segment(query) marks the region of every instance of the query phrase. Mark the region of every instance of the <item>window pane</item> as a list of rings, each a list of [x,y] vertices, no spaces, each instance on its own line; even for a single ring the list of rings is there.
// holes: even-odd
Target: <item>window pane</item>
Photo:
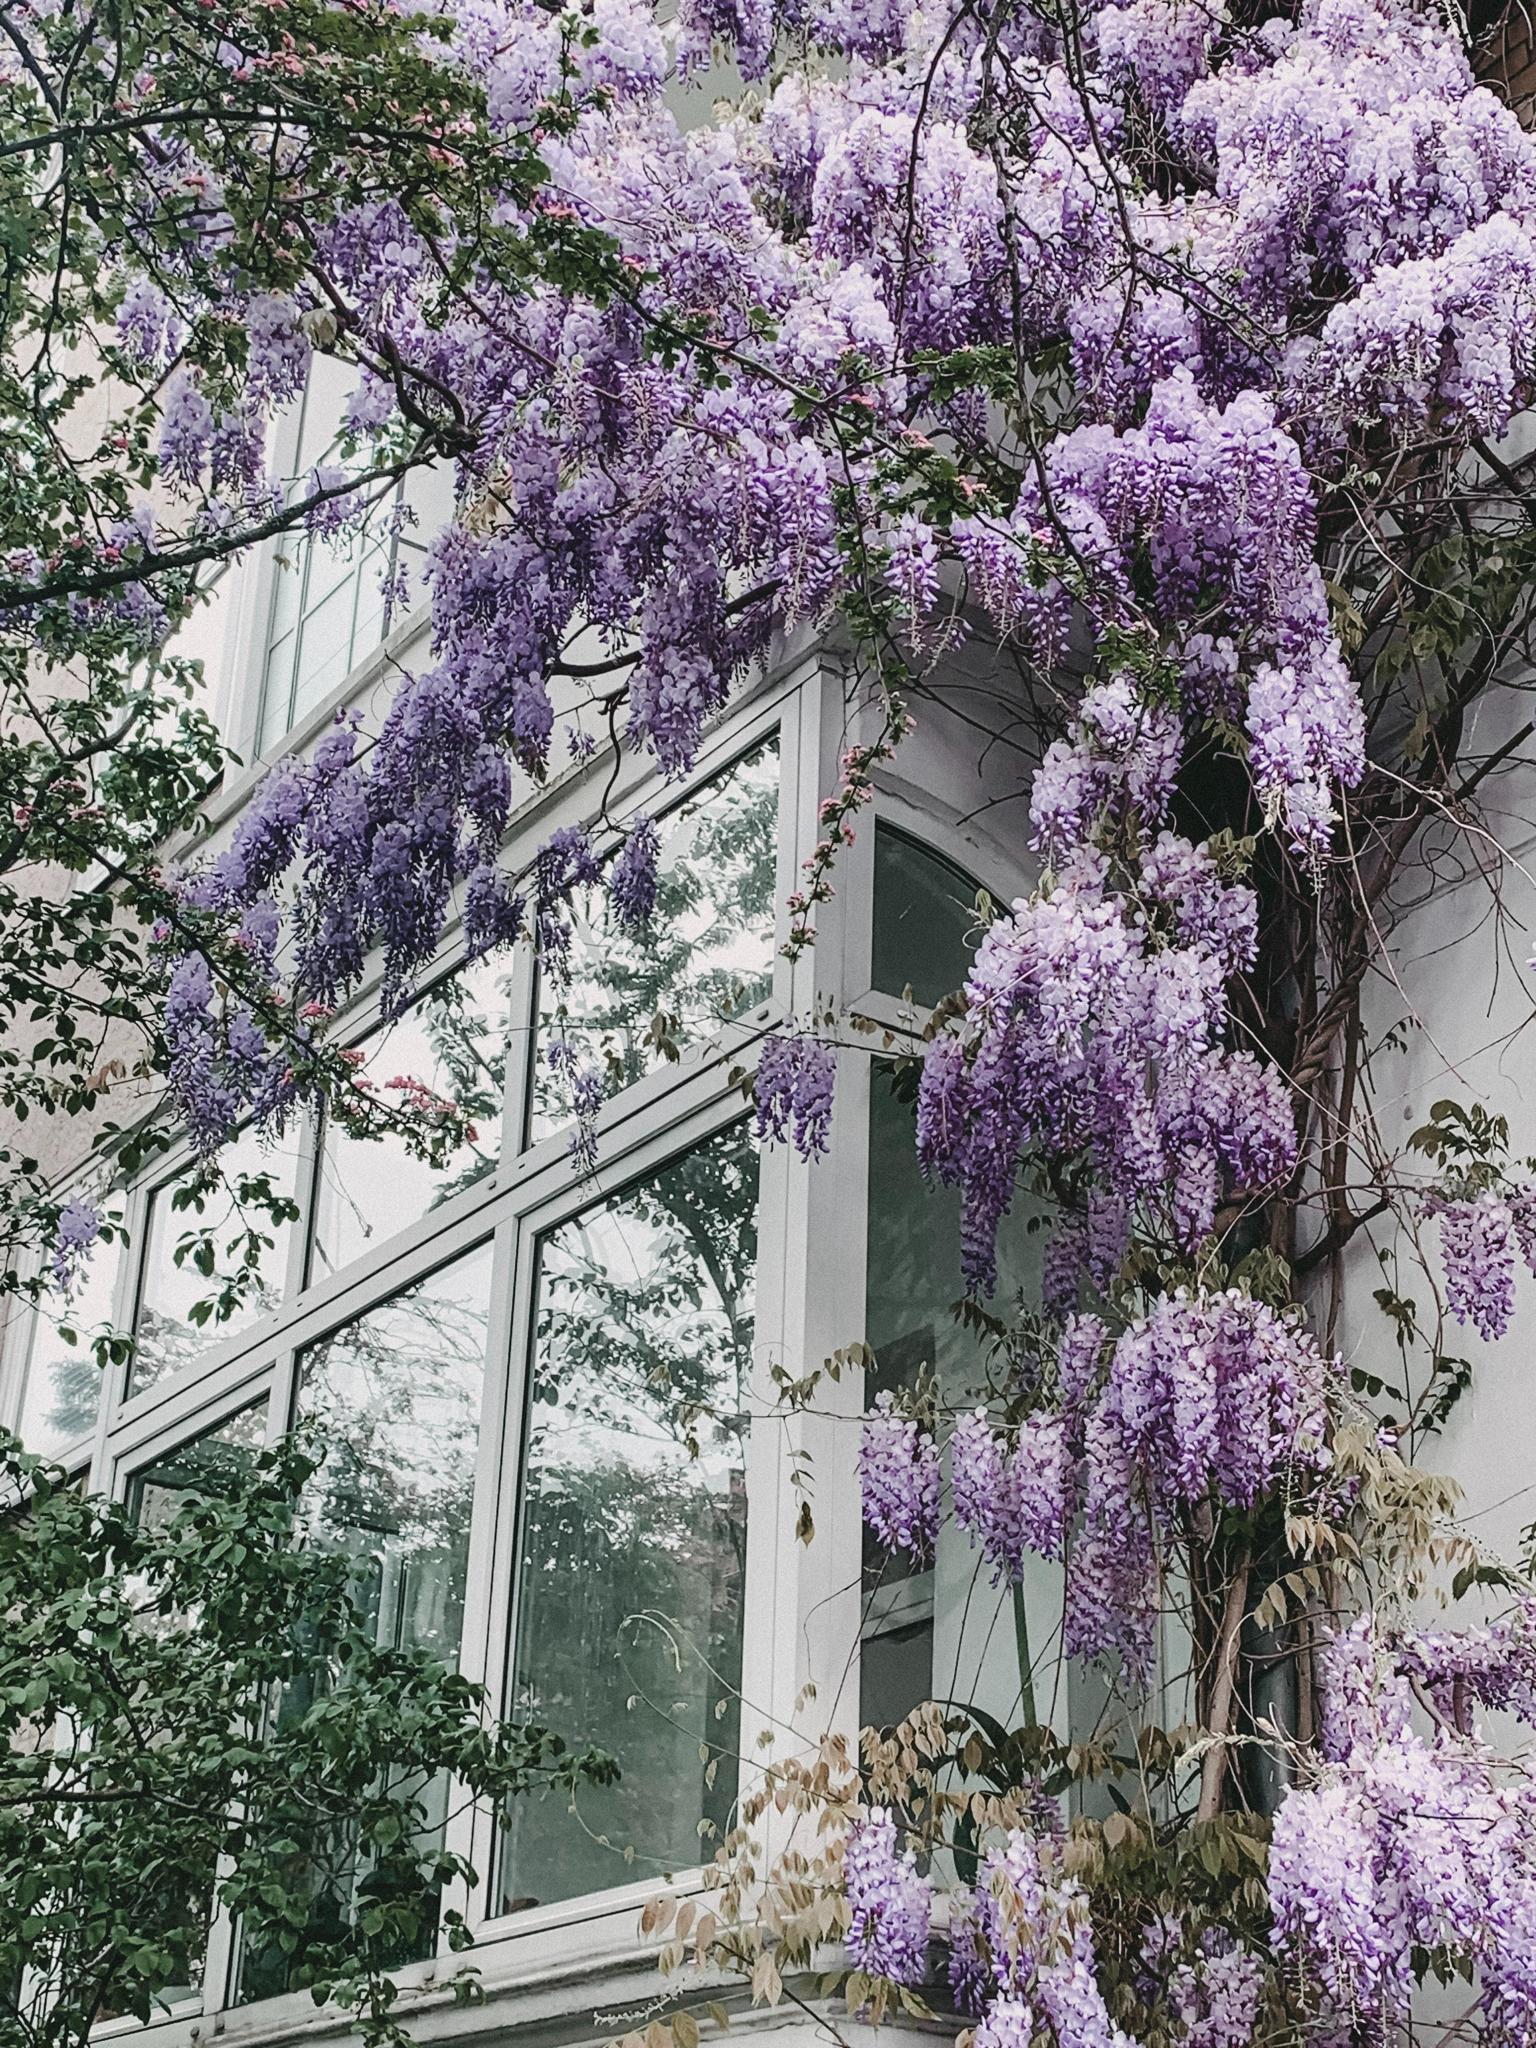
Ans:
[[[353,615],[356,598],[355,570],[347,570],[306,614],[300,627],[296,666],[294,718],[298,719],[345,676],[351,665]],[[318,564],[312,566],[311,575],[313,583]],[[329,571],[336,566],[329,562],[325,566]]]
[[[261,1401],[142,1468],[131,1480],[127,1498],[130,1513],[139,1526],[162,1531],[189,1499],[221,1493],[246,1472],[265,1438],[266,1403]],[[157,1882],[155,1873],[146,1873],[146,1914],[139,1919],[140,1931],[171,1942],[188,1941],[188,1973],[184,1981],[167,1986],[159,1999],[168,2010],[197,1996],[202,1985],[208,1928],[212,1915],[219,1837],[217,1817],[210,1817],[205,1852],[195,1855],[173,1883]],[[168,1632],[187,1626],[188,1615],[144,1617],[143,1627]]]
[[[540,1245],[510,1712],[616,1756],[623,1774],[619,1785],[579,1790],[577,1820],[563,1795],[521,1797],[513,1807],[500,1888],[508,1912],[698,1865],[713,1853],[700,1820],[723,1832],[736,1791],[746,1510],[745,1451],[757,1240],[757,1155],[744,1130],[734,1126],[643,1182],[554,1230]]]
[[[666,1059],[652,1031],[653,1018],[664,1012],[673,1045],[705,1038],[721,1023],[764,1001],[771,991],[774,937],[779,766],[776,736],[660,820],[659,898],[649,933],[634,937],[613,922],[604,889],[577,892],[568,982],[541,975],[530,1138],[535,1141],[569,1119],[564,1081],[548,1067],[549,1046],[564,1035],[582,1063],[600,1070],[611,1095]]]
[[[140,1469],[132,1480],[128,1497],[134,1521],[146,1528],[164,1528],[188,1499],[223,1492],[249,1469],[255,1454],[265,1442],[267,1406],[264,1399],[242,1410],[219,1425]]]
[[[921,1367],[935,1373],[944,1405],[954,1410],[975,1404],[987,1379],[982,1340],[953,1313],[962,1296],[959,1191],[928,1184],[916,1161],[914,1073],[877,1060],[871,1073],[865,1332],[877,1362],[866,1375],[866,1400],[913,1384]],[[861,1721],[887,1727],[929,1696],[973,1701],[1007,1717],[1020,1693],[1009,1595],[992,1590],[989,1570],[962,1531],[943,1526],[933,1569],[914,1573],[907,1559],[865,1539],[865,1643],[861,1671]],[[1021,1197],[1000,1230],[998,1314],[1007,1314],[1014,1297],[1037,1300],[1040,1237],[1028,1229],[1029,1206]]]
[[[123,1255],[121,1238],[97,1242],[84,1275],[71,1301],[45,1296],[37,1306],[17,1433],[28,1450],[49,1458],[89,1436],[94,1429],[102,1397],[103,1375],[93,1343],[110,1325],[114,1294]]]
[[[309,545],[303,534],[287,534],[279,541],[273,563],[272,606],[268,639],[269,646],[275,647],[280,637],[286,634],[296,622],[301,606]]]
[[[457,1659],[488,1326],[492,1252],[488,1243],[346,1325],[302,1354],[298,1415],[318,1426],[327,1455],[306,1496],[306,1521],[315,1539],[347,1550],[357,1561],[359,1591],[381,1643],[422,1647],[451,1662]]]
[[[966,935],[975,927],[977,883],[962,869],[890,825],[877,822],[875,835],[872,987],[898,997],[910,984],[914,1000],[928,1008],[962,985],[969,972],[973,952]]]
[[[437,984],[401,1018],[365,1042],[366,1061],[360,1071],[389,1100],[391,1081],[415,1078],[467,1111],[475,1135],[437,1168],[410,1154],[400,1137],[354,1138],[332,1125],[325,1130],[319,1171],[311,1277],[341,1268],[367,1248],[416,1222],[492,1170],[498,1155],[505,1080],[510,968],[504,959],[481,961]]]
[[[242,1184],[265,1176],[274,1193],[292,1200],[296,1185],[296,1153],[289,1147],[265,1148],[253,1131],[239,1135],[220,1156],[218,1181],[208,1193],[194,1194],[195,1176],[186,1175],[155,1190],[149,1202],[144,1272],[134,1333],[135,1345],[129,1392],[137,1393],[187,1366],[278,1303],[285,1283],[289,1225],[273,1223],[264,1209],[241,1199]],[[243,1265],[248,1251],[254,1279],[237,1297],[221,1287],[221,1277]],[[211,1238],[217,1268],[212,1278],[199,1271],[195,1257],[197,1241],[206,1232]]]
[[[453,1666],[458,1662],[489,1313],[492,1249],[487,1243],[338,1330],[300,1355],[298,1418],[316,1426],[326,1456],[301,1501],[301,1520],[310,1541],[345,1553],[352,1561],[354,1594],[380,1646],[422,1650]],[[360,1864],[352,1831],[304,1842],[291,1867],[291,1895],[306,1902],[308,1921],[293,1955],[245,1942],[240,1956],[238,1996],[243,2002],[275,1995],[302,1984],[307,1943],[339,1940],[354,1917],[368,1873]],[[425,1809],[424,1846],[441,1840],[449,1790],[446,1780],[396,1782]],[[328,1687],[345,1684],[345,1673],[318,1666],[286,1689],[279,1716],[303,1714]],[[426,1927],[434,1924],[437,1900],[429,1889],[422,1899]],[[398,1955],[400,1963],[430,1950],[430,1932],[416,1956]]]
[[[291,724],[292,689],[295,642],[291,632],[274,643],[269,653],[264,681],[259,739],[260,750],[264,752],[283,738]]]
[[[270,653],[264,678],[260,730],[263,750],[277,742],[378,644],[383,632],[383,600],[378,587],[386,552],[385,506],[375,507],[369,532],[334,545],[301,532],[284,536],[276,542],[277,559],[266,638]],[[289,503],[302,496],[312,468],[335,449],[348,372],[339,376],[332,359],[316,356],[304,396],[289,491]]]
[[[358,567],[351,658],[353,666],[362,661],[383,638],[384,612],[384,595],[381,582],[387,566],[387,540],[381,529],[384,513],[382,509],[374,515],[375,525],[363,545],[366,550]]]

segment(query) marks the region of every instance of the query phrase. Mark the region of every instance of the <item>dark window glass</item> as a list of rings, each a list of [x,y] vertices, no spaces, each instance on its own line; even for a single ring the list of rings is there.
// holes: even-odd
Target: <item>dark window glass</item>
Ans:
[[[936,1377],[941,1399],[952,1413],[976,1403],[988,1377],[982,1339],[955,1315],[962,1294],[959,1191],[926,1182],[915,1157],[914,1071],[876,1060],[871,1077],[868,1191],[866,1337],[877,1362],[866,1375],[866,1399],[911,1386],[923,1369]],[[1020,1697],[1014,1629],[1007,1596],[991,1589],[989,1570],[963,1532],[945,1524],[933,1568],[915,1573],[906,1558],[866,1540],[861,1719],[870,1725],[890,1726],[928,1697],[974,1700],[1006,1718]],[[1020,1197],[999,1235],[999,1314],[1037,1298],[1040,1238],[1028,1229],[1031,1206]]]
[[[898,997],[910,986],[914,1000],[928,1008],[961,986],[969,973],[977,924],[977,883],[964,870],[896,828],[879,821],[875,827],[872,987]]]

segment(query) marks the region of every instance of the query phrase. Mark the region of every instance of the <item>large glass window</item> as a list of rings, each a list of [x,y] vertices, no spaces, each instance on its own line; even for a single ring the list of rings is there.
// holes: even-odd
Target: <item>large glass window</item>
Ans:
[[[264,1399],[239,1411],[226,1421],[153,1460],[135,1472],[127,1494],[131,1514],[142,1527],[164,1528],[187,1500],[219,1494],[249,1470],[254,1456],[265,1442],[267,1407]]]
[[[265,1437],[266,1405],[264,1400],[241,1411],[215,1427],[165,1453],[135,1473],[129,1485],[126,1504],[139,1526],[163,1530],[188,1501],[223,1493],[248,1470]],[[171,1946],[186,1944],[188,1971],[185,1981],[166,1987],[159,2002],[169,2011],[199,1996],[206,1962],[207,1933],[212,1914],[220,1833],[219,1816],[209,1816],[205,1851],[168,1882],[157,1871],[145,1871],[147,1927],[154,1921]],[[173,1628],[184,1625],[185,1617],[158,1621],[146,1617],[143,1626]]]
[[[205,1186],[194,1171],[156,1188],[149,1198],[142,1277],[135,1323],[130,1392],[135,1394],[192,1365],[212,1347],[278,1305],[284,1289],[298,1160],[292,1147],[266,1149],[253,1131],[239,1135],[221,1155],[214,1183]],[[267,1192],[282,1209],[282,1220],[274,1220]]]
[[[98,1242],[72,1299],[65,1303],[45,1294],[35,1312],[17,1432],[27,1450],[51,1458],[88,1438],[95,1427],[103,1394],[104,1364],[111,1361],[112,1347],[110,1328],[114,1298],[123,1256],[123,1239]]]
[[[489,1322],[491,1249],[487,1243],[376,1307],[307,1350],[300,1360],[298,1418],[317,1429],[326,1457],[307,1494],[304,1514],[313,1539],[348,1550],[357,1562],[356,1588],[381,1643],[427,1649],[451,1662],[457,1659],[465,1591],[468,1539]]]
[[[745,1453],[757,1242],[757,1153],[746,1131],[735,1125],[645,1180],[555,1229],[540,1244],[528,1405],[510,1711],[616,1756],[623,1775],[617,1786],[581,1790],[574,1818],[563,1795],[520,1798],[511,1813],[500,1886],[508,1912],[694,1866],[712,1852],[699,1823],[724,1831],[736,1791],[746,1518]]]
[[[359,1071],[383,1099],[399,1098],[398,1080],[417,1080],[467,1114],[472,1134],[436,1167],[411,1153],[400,1137],[356,1138],[329,1124],[323,1138],[316,1191],[311,1279],[343,1267],[368,1247],[411,1225],[492,1170],[499,1151],[506,1068],[510,963],[505,956],[475,964],[441,981],[400,1018],[364,1042],[365,1061]]]
[[[910,987],[914,1001],[930,1008],[945,995],[961,987],[970,971],[977,920],[978,884],[963,869],[883,820],[875,828],[872,987],[897,996]]]
[[[295,530],[277,540],[262,686],[258,747],[262,752],[276,743],[332,691],[378,644],[386,630],[385,580],[404,572],[408,601],[416,601],[429,532],[425,522],[396,532],[392,512],[403,489],[408,501],[422,494],[402,486],[373,508],[365,530],[332,540]],[[307,494],[311,469],[331,457],[350,376],[339,363],[317,356],[301,404],[291,490],[294,498]]]
[[[470,1522],[489,1324],[492,1251],[485,1243],[334,1332],[301,1354],[296,1419],[314,1428],[325,1456],[300,1505],[305,1540],[343,1551],[352,1561],[352,1588],[366,1625],[383,1647],[420,1649],[453,1666],[458,1661],[465,1597]],[[367,1877],[348,1832],[324,1844],[308,1844],[294,1862],[293,1894],[306,1899],[312,1938],[334,1941],[350,1923]],[[303,1940],[294,1956],[243,1943],[238,1972],[239,1996],[246,2002],[292,1989],[304,1962]],[[345,1682],[344,1674],[317,1668],[286,1690],[279,1715],[302,1714],[326,1686]],[[425,1812],[424,1835],[440,1839],[447,1811],[448,1784],[437,1780],[409,1788]]]
[[[575,927],[566,976],[541,975],[529,1137],[537,1139],[569,1118],[567,1082],[550,1068],[550,1048],[563,1040],[582,1066],[598,1071],[610,1096],[756,1004],[772,992],[780,751],[775,736],[661,819],[657,907],[648,932],[632,934],[614,921],[605,889],[580,891],[573,905]]]

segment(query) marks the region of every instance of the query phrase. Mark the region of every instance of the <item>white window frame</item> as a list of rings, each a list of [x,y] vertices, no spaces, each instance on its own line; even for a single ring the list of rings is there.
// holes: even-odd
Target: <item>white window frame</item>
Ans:
[[[808,1166],[781,1148],[760,1154],[752,1430],[747,1444],[747,1537],[739,1792],[748,1791],[765,1757],[809,1756],[829,1731],[856,1752],[863,1597],[857,1443],[865,1396],[859,1372],[825,1384],[812,1410],[788,1416],[776,1408],[772,1367],[804,1372],[863,1335],[866,1279],[867,1125],[871,1065],[881,1043],[848,1021],[862,1015],[914,1046],[926,1017],[870,985],[874,834],[869,813],[838,865],[835,896],[819,910],[816,945],[787,960],[785,901],[822,829],[818,811],[851,734],[846,679],[836,655],[814,644],[786,650],[722,715],[685,784],[667,784],[647,761],[627,755],[607,799],[610,818],[667,811],[777,731],[779,744],[778,927],[771,998],[604,1103],[596,1118],[598,1170],[585,1179],[572,1164],[564,1130],[524,1146],[536,1016],[534,974],[525,948],[517,949],[511,978],[507,1078],[498,1163],[482,1180],[331,1275],[306,1276],[319,1150],[312,1122],[300,1131],[298,1197],[282,1308],[213,1343],[198,1364],[124,1399],[121,1385],[105,1389],[88,1471],[91,1484],[121,1499],[137,1471],[264,1396],[269,1442],[290,1426],[304,1349],[481,1243],[492,1243],[491,1316],[469,1545],[460,1668],[500,1700],[515,1639],[515,1569],[534,1264],[540,1236],[739,1119],[746,1111],[735,1073],[753,1068],[763,1034],[792,1020],[832,1014],[843,1046],[828,1163]],[[641,1953],[634,1915],[659,1890],[658,1876],[507,1916],[494,1910],[499,1871],[490,1815],[460,1813],[447,1836],[481,1875],[475,1894],[452,1900],[467,1917],[487,1979],[632,1963]],[[920,777],[920,735],[879,779],[875,813],[999,888],[1028,886],[1002,847],[944,812]],[[230,2009],[237,1941],[222,1910],[211,1929],[202,1999],[153,2024],[190,2040],[208,2014],[227,2030],[278,2028],[313,2012],[305,1993]],[[507,849],[514,868],[558,825],[592,822],[611,764],[602,758],[560,775],[513,817]],[[165,1151],[129,1193],[130,1256],[123,1260],[113,1327],[129,1330],[139,1291],[148,1195],[191,1164],[187,1148]],[[789,1473],[809,1460],[817,1538],[806,1546],[794,1534]],[[353,1043],[380,1022],[376,967],[336,1030]],[[427,1988],[455,1966],[444,1937],[434,1958],[396,1973],[403,1990]],[[457,965],[462,941],[454,930],[421,980],[424,988]],[[763,1846],[783,1847],[797,1822],[770,1814]],[[698,1870],[673,1873],[679,1893],[700,1888]],[[294,752],[304,743],[308,720],[284,744]],[[594,838],[601,857],[617,835]]]

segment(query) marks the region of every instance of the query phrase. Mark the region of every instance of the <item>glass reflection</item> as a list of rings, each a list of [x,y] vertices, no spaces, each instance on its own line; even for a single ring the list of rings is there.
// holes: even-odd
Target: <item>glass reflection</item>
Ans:
[[[27,1450],[51,1458],[88,1438],[94,1430],[102,1398],[104,1370],[119,1364],[126,1353],[126,1340],[110,1333],[115,1293],[125,1251],[122,1237],[98,1241],[73,1296],[67,1301],[46,1294],[37,1305],[17,1433]]]
[[[438,1167],[412,1155],[400,1137],[355,1138],[331,1124],[325,1130],[317,1186],[311,1278],[342,1268],[370,1246],[410,1226],[494,1169],[499,1149],[505,1080],[511,967],[505,958],[477,962],[437,984],[397,1020],[364,1042],[365,1061],[359,1072],[387,1100],[397,1079],[417,1080],[464,1111],[473,1134]]]
[[[297,1419],[314,1427],[325,1459],[300,1501],[301,1524],[309,1541],[349,1555],[353,1589],[365,1626],[382,1647],[421,1650],[450,1665],[457,1665],[464,1607],[470,1522],[489,1321],[492,1250],[486,1243],[336,1331],[301,1355]],[[341,1940],[354,1917],[366,1878],[349,1832],[319,1845],[308,1844],[295,1859],[292,1892],[306,1903],[307,1922],[293,1954],[246,1944],[239,1959],[239,1996],[243,2002],[274,1995],[300,1984],[308,1944]],[[300,1715],[330,1686],[344,1682],[343,1674],[318,1667],[284,1693],[279,1716]],[[426,1812],[425,1840],[440,1840],[450,1791],[445,1779],[409,1787]],[[429,1891],[423,1901],[423,1925],[434,1925],[437,1901]]]
[[[700,1821],[723,1833],[736,1792],[746,1507],[745,1452],[757,1241],[757,1155],[738,1126],[549,1234],[540,1247],[527,1431],[511,1711],[616,1756],[623,1778],[615,1787],[582,1788],[574,1817],[564,1795],[522,1797],[512,1810],[502,1873],[503,1910],[513,1911],[696,1865],[713,1853]]]
[[[612,1095],[771,994],[775,919],[779,758],[776,736],[661,819],[657,906],[648,931],[637,936],[617,925],[602,887],[578,891],[573,903],[575,929],[565,978],[541,974],[529,1135],[535,1141],[570,1119],[565,1080],[550,1067],[550,1047],[564,1039],[581,1065],[601,1073],[605,1094]]]
[[[155,1190],[149,1201],[144,1269],[134,1330],[134,1351],[129,1390],[132,1395],[191,1365],[230,1334],[246,1327],[281,1300],[284,1290],[290,1226],[296,1214],[297,1155],[291,1145],[270,1147],[252,1130],[241,1133],[220,1156],[213,1185],[204,1186],[196,1173],[185,1174]]]
[[[426,1649],[452,1663],[457,1657],[463,1607],[470,1516],[487,1341],[492,1253],[487,1243],[335,1332],[302,1355],[298,1417],[316,1427],[327,1456],[305,1496],[305,1521],[313,1539],[349,1551],[357,1564],[356,1589],[380,1643]]]
[[[163,1530],[188,1499],[220,1495],[249,1471],[255,1455],[265,1442],[267,1406],[264,1399],[236,1413],[226,1421],[139,1469],[131,1482],[128,1497],[131,1515],[142,1528]]]
[[[222,1495],[247,1473],[265,1439],[266,1405],[264,1399],[138,1470],[130,1482],[127,1495],[128,1512],[140,1527],[162,1533],[188,1501]],[[142,1934],[156,1933],[174,1944],[190,1938],[189,1971],[185,1981],[165,1987],[159,2002],[169,2010],[197,1997],[202,1986],[209,1924],[212,1916],[220,1828],[211,1823],[200,1873],[195,1868],[184,1891],[161,1886],[165,1896],[155,1897],[153,1876],[147,1877],[151,1901],[148,1915],[140,1917]],[[187,1616],[143,1617],[143,1627],[168,1631],[186,1625]]]

